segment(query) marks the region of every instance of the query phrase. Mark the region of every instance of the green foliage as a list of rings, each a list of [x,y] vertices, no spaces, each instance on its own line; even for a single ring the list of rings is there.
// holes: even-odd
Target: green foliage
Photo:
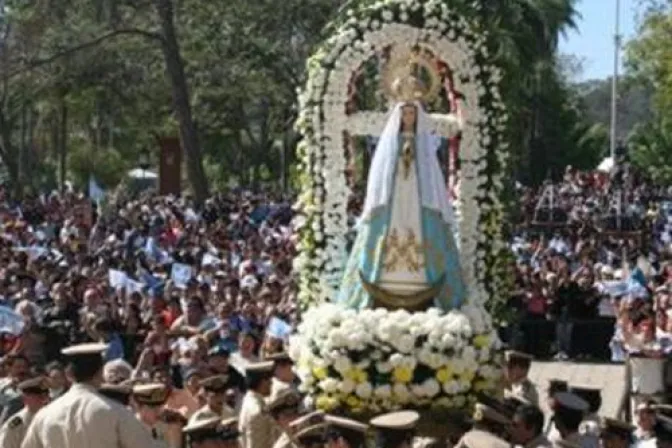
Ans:
[[[662,185],[672,185],[672,165],[669,164],[672,159],[672,129],[668,122],[663,121],[661,122],[652,122],[640,125],[635,128],[629,138],[630,157],[634,164],[644,171],[656,183]]]
[[[84,140],[74,142],[71,147],[68,162],[69,173],[77,185],[81,187],[86,188],[90,176],[94,176],[101,186],[115,186],[122,180],[129,168],[122,155],[116,150],[112,148],[101,149],[97,151]]]

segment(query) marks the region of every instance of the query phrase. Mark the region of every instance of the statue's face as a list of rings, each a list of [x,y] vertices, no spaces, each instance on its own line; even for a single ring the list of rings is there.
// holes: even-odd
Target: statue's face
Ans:
[[[411,129],[415,127],[417,111],[415,105],[406,105],[402,107],[402,127],[406,129]]]

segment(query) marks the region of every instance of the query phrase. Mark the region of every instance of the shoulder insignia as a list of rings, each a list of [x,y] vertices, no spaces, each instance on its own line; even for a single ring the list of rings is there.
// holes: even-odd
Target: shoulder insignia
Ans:
[[[18,427],[23,424],[21,417],[17,416],[13,416],[15,417],[10,418],[8,422],[8,426],[10,429],[14,429]]]

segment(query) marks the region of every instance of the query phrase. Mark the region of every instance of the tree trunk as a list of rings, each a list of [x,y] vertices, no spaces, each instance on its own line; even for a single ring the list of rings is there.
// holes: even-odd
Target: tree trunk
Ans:
[[[174,106],[179,124],[182,143],[186,158],[188,177],[197,203],[201,204],[205,201],[209,194],[208,182],[203,169],[201,152],[197,130],[193,119],[186,76],[174,25],[174,14],[172,0],[154,0],[159,16],[163,35],[162,48],[166,65],[167,73],[170,79]]]
[[[59,186],[61,191],[64,192],[66,188],[67,172],[67,156],[68,134],[68,110],[65,97],[62,97],[60,101],[60,119],[58,137],[59,135],[58,145],[59,153]]]

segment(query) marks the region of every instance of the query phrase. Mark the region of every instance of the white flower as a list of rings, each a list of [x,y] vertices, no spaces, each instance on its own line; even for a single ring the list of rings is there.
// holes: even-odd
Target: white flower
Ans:
[[[424,389],[426,393],[426,396],[431,398],[437,395],[441,392],[441,387],[437,380],[433,378],[431,378],[426,380],[423,384]]]
[[[365,382],[357,385],[355,392],[357,396],[363,399],[367,399],[371,397],[373,390],[372,386],[369,382]]]
[[[387,22],[391,22],[393,19],[393,14],[392,12],[388,10],[384,10],[382,13],[382,19]]]
[[[346,395],[351,393],[355,390],[356,386],[356,384],[351,380],[349,379],[345,379],[341,382],[340,387],[340,392]]]
[[[390,398],[392,393],[392,389],[390,385],[382,385],[376,387],[373,392],[374,396],[381,399],[386,399]]]
[[[394,366],[389,362],[380,362],[376,363],[376,370],[383,374],[391,372],[394,368]]]
[[[332,378],[325,378],[325,379],[321,381],[318,385],[324,392],[328,393],[332,393],[336,392],[339,388],[339,383],[336,379]]]
[[[405,385],[400,383],[395,383],[392,389],[394,396],[399,403],[403,404],[407,403],[410,399],[411,394],[408,389]]]
[[[352,368],[352,364],[350,360],[345,356],[338,356],[334,361],[333,366],[336,371],[342,374]]]

